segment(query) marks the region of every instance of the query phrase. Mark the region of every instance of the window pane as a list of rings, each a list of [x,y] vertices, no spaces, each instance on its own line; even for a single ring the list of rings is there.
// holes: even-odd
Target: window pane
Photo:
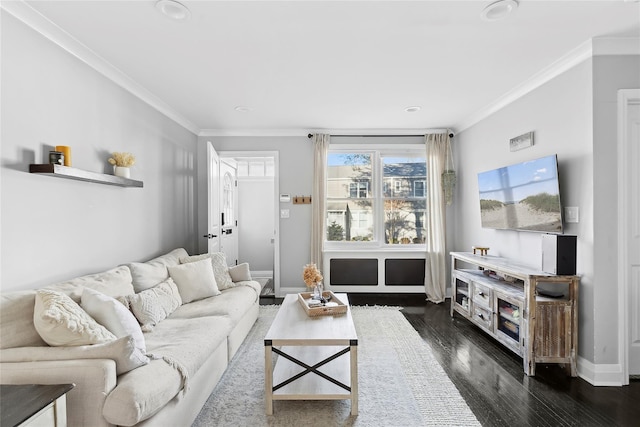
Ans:
[[[424,156],[409,156],[405,157],[391,156],[383,156],[383,197],[390,197],[398,198],[409,197],[424,197],[424,193],[422,196],[414,196],[414,182],[419,181],[424,182],[426,179],[426,161]]]
[[[385,243],[390,244],[421,244],[425,242],[425,216],[426,200],[410,200],[393,198],[395,199],[384,199],[385,231]]]
[[[372,202],[361,200],[342,199],[329,201],[327,207],[327,241],[371,241],[373,238],[373,219]]]
[[[371,154],[365,153],[329,153],[327,167],[327,198],[371,198],[372,162],[372,158]]]

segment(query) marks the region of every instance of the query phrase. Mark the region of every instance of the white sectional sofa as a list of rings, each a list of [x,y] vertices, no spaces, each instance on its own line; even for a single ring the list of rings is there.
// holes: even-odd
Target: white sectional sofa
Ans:
[[[229,271],[205,256],[189,257],[185,249],[177,249],[167,254],[144,263],[129,263],[101,273],[81,277],[44,288],[69,296],[80,307],[89,309],[88,299],[92,295],[98,295],[118,310],[129,305],[143,331],[142,351],[136,334],[113,333],[114,338],[94,344],[50,346],[42,336],[47,336],[40,325],[47,292],[38,290],[3,293],[0,302],[0,384],[42,384],[75,383],[75,387],[67,396],[68,426],[189,426],[195,418],[258,317],[260,284],[249,279],[246,265]],[[194,274],[209,274],[209,263],[218,287],[216,295],[203,297],[202,288],[190,288]],[[163,317],[169,315],[160,321],[139,320],[147,315]],[[170,307],[153,300],[159,295],[172,303]],[[173,291],[159,292],[160,284]],[[119,300],[123,307],[115,307],[114,299]],[[194,273],[196,266],[206,273]],[[60,327],[54,321],[51,327]],[[176,288],[181,297],[175,295]]]

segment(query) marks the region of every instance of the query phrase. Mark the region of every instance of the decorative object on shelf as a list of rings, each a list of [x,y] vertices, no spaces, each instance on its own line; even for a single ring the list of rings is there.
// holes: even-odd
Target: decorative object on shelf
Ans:
[[[320,300],[322,299],[322,284],[321,282],[323,278],[315,263],[306,264],[303,270],[303,279],[308,288],[312,289],[313,299]]]
[[[510,151],[516,151],[533,146],[533,131],[531,131],[511,139],[510,140]]]
[[[72,164],[71,163],[71,148],[68,146],[55,146],[55,151],[60,152],[63,154],[64,162],[64,166],[68,166],[69,168]]]
[[[473,254],[477,254],[476,253],[478,250],[479,254],[483,256],[488,254],[489,247],[477,246],[472,246]]]
[[[64,165],[64,163],[65,157],[63,153],[59,151],[50,151],[49,154],[49,164],[60,165]]]
[[[114,152],[111,158],[107,159],[109,163],[114,166],[114,175],[124,178],[130,178],[130,167],[135,164],[135,157],[133,154],[125,152]]]
[[[130,168],[128,167],[118,166],[114,166],[114,175],[119,177],[126,178],[130,178]]]

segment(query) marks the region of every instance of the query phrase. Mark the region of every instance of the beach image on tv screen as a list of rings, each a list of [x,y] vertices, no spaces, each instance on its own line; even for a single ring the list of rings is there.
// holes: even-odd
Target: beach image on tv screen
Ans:
[[[486,228],[505,229],[514,229],[558,233],[562,232],[561,206],[560,201],[556,156],[554,155],[485,172],[478,174],[482,226]]]

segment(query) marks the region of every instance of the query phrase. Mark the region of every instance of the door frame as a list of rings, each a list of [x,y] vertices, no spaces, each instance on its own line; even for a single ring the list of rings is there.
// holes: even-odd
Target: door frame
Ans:
[[[211,141],[207,141],[206,148],[206,180],[207,184],[206,188],[207,194],[206,193],[207,205],[206,214],[207,216],[205,234],[203,237],[207,238],[206,249],[207,253],[211,253],[213,248],[220,249],[220,243],[221,229],[219,221],[220,215],[220,158]],[[217,198],[215,208],[218,210],[212,215],[211,209],[214,196],[211,186],[215,187],[215,198]],[[211,167],[213,157],[216,161],[216,169],[214,172]],[[218,221],[216,225],[212,223],[212,218]],[[212,233],[214,237],[206,237],[211,235]],[[215,178],[215,184],[213,181]]]
[[[618,317],[619,331],[618,340],[619,346],[618,351],[622,377],[622,385],[629,385],[629,337],[631,322],[631,312],[630,308],[631,300],[631,293],[629,268],[630,258],[628,250],[628,241],[627,236],[631,233],[629,212],[630,204],[627,196],[629,192],[628,178],[631,172],[626,161],[631,148],[631,142],[627,131],[628,125],[628,106],[640,103],[640,89],[623,89],[618,91],[618,106],[617,110],[618,122],[617,142],[618,154],[618,219]]]
[[[274,160],[274,262],[273,271],[274,293],[278,297],[280,288],[280,231],[279,210],[280,206],[279,195],[279,151],[218,151],[219,158],[252,157],[272,157]]]

